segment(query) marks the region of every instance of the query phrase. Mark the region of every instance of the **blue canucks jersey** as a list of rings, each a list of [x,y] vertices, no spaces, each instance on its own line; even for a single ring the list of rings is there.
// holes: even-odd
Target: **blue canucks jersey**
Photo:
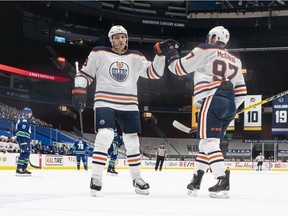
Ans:
[[[17,140],[19,143],[26,142],[30,139],[31,132],[30,119],[25,119],[24,117],[20,117],[17,122],[16,125],[16,132]]]
[[[89,148],[88,144],[84,141],[83,140],[79,140],[75,142],[72,148],[75,152],[77,154],[86,154],[86,152],[87,152]]]

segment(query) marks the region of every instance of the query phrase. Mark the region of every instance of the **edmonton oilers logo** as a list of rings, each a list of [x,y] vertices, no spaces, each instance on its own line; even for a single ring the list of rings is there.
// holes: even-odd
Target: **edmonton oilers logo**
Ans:
[[[123,62],[119,61],[115,62],[113,62],[109,69],[110,76],[115,80],[119,82],[124,82],[128,77],[129,73],[129,69],[127,64]]]

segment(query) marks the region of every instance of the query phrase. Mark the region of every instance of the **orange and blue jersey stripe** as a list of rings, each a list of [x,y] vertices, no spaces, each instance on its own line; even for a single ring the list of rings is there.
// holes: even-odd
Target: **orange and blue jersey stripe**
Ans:
[[[241,85],[235,86],[234,90],[235,96],[236,97],[245,96],[247,93],[247,89],[245,84],[243,84]]]
[[[206,82],[197,82],[199,83],[195,84],[194,91],[194,96],[195,96],[202,93],[206,91],[210,91],[214,89],[218,88],[218,87],[221,83],[223,81],[217,81],[213,82],[210,82],[212,83]]]
[[[86,78],[86,79],[88,83],[89,86],[93,81],[93,77],[92,77],[88,74],[81,70],[80,71],[76,73],[76,78],[77,76],[81,76],[85,78]]]
[[[146,74],[147,72],[147,77],[150,79],[160,79],[161,77],[156,71],[152,63],[147,69]]]
[[[177,62],[176,60],[175,71],[178,76],[183,76],[188,74],[188,73],[184,68],[181,62],[181,60],[180,58]]]
[[[109,103],[114,104],[131,105],[138,105],[138,100],[137,95],[129,94],[125,94],[115,93],[104,91],[97,91],[95,94],[94,98],[94,102],[100,102],[100,101]]]

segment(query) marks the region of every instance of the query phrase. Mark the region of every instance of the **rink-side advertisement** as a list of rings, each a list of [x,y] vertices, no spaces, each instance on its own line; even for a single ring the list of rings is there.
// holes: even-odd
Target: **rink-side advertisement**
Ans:
[[[76,169],[76,156],[51,155],[45,155],[31,154],[30,159],[31,164],[40,168],[48,170],[50,169],[55,170],[59,169],[61,170]],[[16,165],[19,154],[15,153],[4,153],[0,152],[0,170],[11,170],[16,169]],[[251,161],[242,162],[244,161],[232,161],[230,162],[225,162],[225,167],[226,167],[232,170],[256,170],[257,166],[257,162],[255,161],[251,162]],[[195,161],[175,161],[165,160],[163,167],[165,169],[194,169]],[[264,162],[263,169],[265,171],[288,171],[288,162],[274,162],[267,160]],[[146,160],[142,159],[142,169],[154,169],[155,165],[155,160]],[[126,159],[118,159],[116,163],[117,169],[129,169]],[[91,157],[88,157],[88,163],[90,170],[91,168]],[[30,166],[29,169],[35,169]]]

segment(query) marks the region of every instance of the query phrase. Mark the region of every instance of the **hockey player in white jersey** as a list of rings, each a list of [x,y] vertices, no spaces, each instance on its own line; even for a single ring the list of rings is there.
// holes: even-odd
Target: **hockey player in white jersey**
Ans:
[[[75,78],[75,87],[72,92],[73,96],[72,98],[75,109],[79,111],[79,106],[86,107],[86,88],[96,77],[96,86],[94,100],[94,107],[96,118],[96,125],[97,135],[95,141],[95,145],[92,162],[92,176],[90,184],[91,196],[96,196],[98,192],[102,189],[102,176],[105,165],[107,161],[107,151],[114,138],[114,132],[116,121],[119,123],[123,132],[123,139],[127,152],[127,161],[129,166],[132,179],[132,183],[137,194],[149,194],[149,184],[142,179],[140,170],[141,166],[140,149],[139,138],[137,133],[141,132],[140,117],[138,108],[137,87],[137,82],[139,77],[150,79],[160,79],[164,72],[165,62],[165,57],[169,50],[173,48],[176,44],[174,40],[168,40],[155,44],[154,49],[157,54],[152,62],[148,61],[139,51],[128,49],[128,32],[123,26],[117,25],[110,28],[108,35],[112,47],[94,47],[90,53],[82,68],[77,74]]]
[[[265,158],[264,155],[263,156],[261,151],[259,154],[255,159],[256,162],[257,160],[257,170],[255,171],[260,171],[258,170],[262,171],[263,162]]]
[[[234,118],[237,109],[242,103],[247,92],[244,78],[241,71],[242,65],[241,60],[229,53],[224,47],[228,43],[230,36],[229,31],[222,26],[216,26],[209,31],[206,43],[198,45],[189,54],[184,57],[180,58],[177,49],[170,50],[168,62],[170,71],[179,76],[183,76],[194,72],[194,99],[193,104],[200,109],[197,136],[201,139],[199,145],[199,152],[196,158],[195,169],[192,181],[187,187],[189,195],[196,196],[201,185],[201,181],[205,171],[210,166],[216,179],[218,179],[217,184],[209,188],[210,197],[216,197],[229,198],[228,192],[230,188],[229,178],[230,170],[225,171],[224,162],[224,158],[220,148],[220,142],[224,137],[227,128],[229,124]]]

